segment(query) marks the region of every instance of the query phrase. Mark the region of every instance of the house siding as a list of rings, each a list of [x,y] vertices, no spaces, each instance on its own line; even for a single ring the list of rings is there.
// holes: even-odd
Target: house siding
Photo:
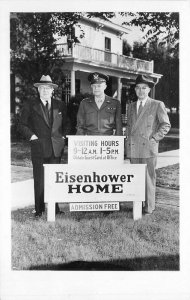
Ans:
[[[81,29],[84,30],[85,34],[85,37],[81,39],[79,39],[81,45],[93,48],[103,50],[104,52],[105,48],[105,37],[107,37],[111,39],[111,52],[117,53],[122,55],[122,49],[123,41],[114,33],[110,30],[102,28],[101,30],[97,30],[94,25],[81,24]],[[80,30],[77,26],[76,31],[76,35],[80,36]]]

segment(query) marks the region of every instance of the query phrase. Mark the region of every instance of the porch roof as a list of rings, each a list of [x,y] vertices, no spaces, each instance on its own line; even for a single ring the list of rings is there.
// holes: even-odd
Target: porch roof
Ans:
[[[88,47],[76,44],[70,52],[67,44],[57,44],[58,55],[58,59],[64,59],[66,70],[71,70],[87,72],[94,72],[96,71],[103,72],[108,75],[111,76],[129,79],[135,80],[136,76],[139,74],[145,74],[157,80],[157,81],[163,76],[153,72],[154,66],[154,61],[147,61],[127,56],[121,55],[114,53]]]

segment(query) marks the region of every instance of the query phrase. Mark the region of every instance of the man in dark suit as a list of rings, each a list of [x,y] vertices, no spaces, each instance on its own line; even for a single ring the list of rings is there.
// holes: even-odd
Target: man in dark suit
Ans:
[[[92,73],[87,77],[91,85],[93,95],[91,97],[83,99],[80,104],[77,116],[77,130],[76,135],[113,135],[115,132],[115,135],[122,135],[121,110],[121,106],[119,101],[108,96],[104,92],[107,86],[108,76],[95,72],[97,73]]]
[[[153,80],[144,75],[140,75],[136,77],[135,90],[138,100],[130,104],[129,105],[127,110],[126,147],[126,155],[132,164],[147,164],[146,181],[146,189],[144,213],[147,214],[151,214],[155,208],[155,199],[156,177],[156,172],[155,172],[157,160],[159,142],[169,131],[171,126],[164,103],[150,98],[148,95],[154,84]]]
[[[63,102],[53,99],[52,96],[54,89],[58,87],[56,84],[52,83],[50,76],[43,76],[41,78],[39,83],[35,83],[34,86],[38,88],[40,99],[34,99],[31,101],[27,101],[24,106],[21,114],[19,126],[19,130],[24,137],[30,141],[31,147],[31,155],[33,167],[34,186],[35,196],[35,217],[41,217],[43,212],[45,211],[44,198],[44,175],[43,164],[56,164],[60,163],[62,153],[64,149],[65,141],[65,137],[69,132],[69,121],[67,117],[67,112],[65,104]],[[59,208],[57,203],[56,206],[56,213],[60,213]]]

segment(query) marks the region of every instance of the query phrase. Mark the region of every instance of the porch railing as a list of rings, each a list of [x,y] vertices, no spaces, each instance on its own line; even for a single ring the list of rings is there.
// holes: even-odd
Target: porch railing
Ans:
[[[153,67],[154,69],[153,61],[147,61],[127,56],[121,55],[115,53],[109,52],[103,50],[92,48],[85,46],[77,44],[73,45],[73,49],[69,48],[67,43],[63,44],[58,44],[57,47],[57,51],[59,56],[68,57],[72,57],[80,59],[86,61],[93,62],[91,61],[97,62],[104,65],[114,66],[136,72],[143,71],[149,73],[153,73]]]

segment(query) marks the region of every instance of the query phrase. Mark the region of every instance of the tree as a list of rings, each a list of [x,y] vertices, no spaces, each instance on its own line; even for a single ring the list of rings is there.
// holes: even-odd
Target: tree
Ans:
[[[151,42],[148,48],[146,44],[135,42],[134,44],[133,53],[136,58],[148,60],[154,60],[154,73],[158,73],[163,75],[156,89],[156,99],[163,99],[165,103],[169,108],[174,107],[179,108],[179,60],[178,55],[171,55],[170,48],[166,47],[162,44],[157,44],[157,42]]]
[[[130,21],[125,21],[121,24],[129,26],[137,26],[141,28],[142,32],[145,32],[144,38],[148,43],[152,42],[156,42],[159,40],[170,45],[170,51],[178,51],[179,35],[179,13],[169,12],[141,12],[133,13],[123,12],[118,13],[124,17],[130,17]]]
[[[68,13],[10,13],[10,37],[11,59],[11,72],[17,76],[21,80],[17,84],[18,89],[17,90],[16,95],[21,101],[33,96],[36,91],[31,84],[38,80],[42,74],[51,74],[53,80],[57,82],[64,81],[63,75],[59,70],[64,62],[59,60],[59,67],[54,68],[55,72],[51,73],[56,64],[57,55],[56,50],[56,36],[60,37],[67,35],[75,43],[79,41],[72,29],[74,25],[80,28],[79,21],[84,15],[89,18],[96,17],[106,20],[113,17],[116,13],[109,13],[105,12],[99,13],[94,12],[90,13],[76,12],[70,12]],[[83,38],[85,34],[81,28],[79,38]]]
[[[138,26],[144,33],[144,37],[141,43],[135,42],[133,46],[133,55],[134,57],[146,60],[154,60],[154,72],[159,73],[163,75],[156,89],[156,99],[163,99],[168,107],[174,107],[179,108],[179,13],[166,12],[156,13],[151,12],[141,13],[128,13],[122,12],[120,13],[124,18],[128,17],[128,21],[123,22],[123,25],[134,26]],[[128,45],[125,49],[126,53],[130,52]]]
[[[77,43],[79,38],[85,37],[85,33],[80,27],[79,22],[84,16],[88,18],[100,18],[107,21],[115,17],[115,12],[86,12],[50,13],[32,13],[10,13],[11,36],[10,40],[11,56],[11,72],[21,79],[16,85],[20,87],[17,90],[16,95],[21,101],[33,96],[36,91],[33,87],[32,83],[38,80],[42,74],[50,74],[53,80],[58,83],[64,82],[64,76],[60,71],[63,60],[59,60],[58,66],[56,66],[57,61],[56,42],[56,36],[60,36],[68,35],[72,42]],[[139,26],[145,33],[143,46],[136,51],[134,48],[134,57],[150,60],[151,59],[155,60],[155,72],[159,72],[156,69],[157,64],[155,54],[150,51],[147,54],[147,43],[152,43],[161,40],[161,44],[167,42],[167,51],[172,55],[178,59],[179,18],[179,13],[139,13],[121,12],[119,13],[123,18],[123,24],[130,26]],[[79,37],[75,37],[75,32],[72,30],[73,26],[77,26],[81,29]],[[130,21],[126,21],[126,17],[130,17]],[[59,89],[57,93],[62,93]],[[130,52],[130,46],[127,51]]]
[[[35,92],[31,84],[40,78],[42,74],[50,74],[53,66],[56,60],[56,43],[55,34],[61,35],[65,35],[69,30],[78,20],[80,16],[78,15],[74,16],[69,13],[64,14],[53,13],[55,14],[47,13],[19,13],[15,14],[11,14],[11,32],[10,30],[11,38],[10,37],[11,45],[11,71],[21,79],[18,85],[19,87],[17,94],[18,98],[22,100],[33,95]],[[67,26],[62,26],[64,21]]]

